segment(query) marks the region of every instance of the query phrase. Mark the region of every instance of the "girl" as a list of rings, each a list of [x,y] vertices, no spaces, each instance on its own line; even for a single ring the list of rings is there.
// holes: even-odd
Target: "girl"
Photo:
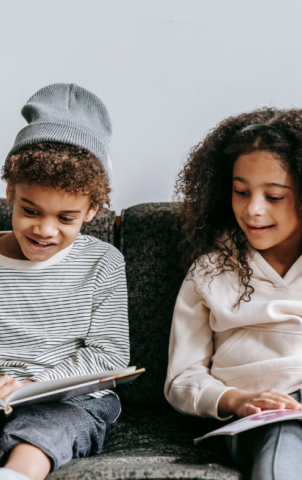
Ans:
[[[169,363],[165,389],[166,398],[177,410],[188,414],[225,420],[234,415],[241,417],[261,412],[266,409],[289,409],[302,410],[302,144],[302,110],[264,109],[225,120],[198,145],[193,150],[179,177],[177,191],[184,196],[181,213],[184,237],[181,245],[183,252],[183,266],[189,270],[178,296],[173,319],[169,352]],[[252,465],[251,479],[300,479],[302,464],[302,425],[298,420],[273,424],[243,433],[227,440],[229,449],[237,462]]]

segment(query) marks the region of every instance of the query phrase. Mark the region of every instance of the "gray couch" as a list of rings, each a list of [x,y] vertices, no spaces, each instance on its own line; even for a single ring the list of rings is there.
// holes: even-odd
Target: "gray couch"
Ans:
[[[219,437],[209,439],[197,446],[193,446],[193,439],[221,425],[219,422],[179,414],[171,408],[164,398],[163,391],[167,365],[170,326],[175,300],[183,279],[183,274],[179,268],[179,254],[177,248],[179,240],[179,229],[176,219],[177,203],[149,203],[135,206],[122,211],[120,230],[116,228],[115,213],[106,209],[90,223],[84,224],[82,233],[92,235],[117,246],[125,256],[129,297],[129,311],[131,354],[131,365],[146,368],[146,373],[132,384],[120,388],[118,392],[122,401],[123,411],[117,422],[111,426],[107,433],[102,454],[85,459],[73,460],[58,471],[50,474],[47,480],[146,479],[179,478],[198,479],[221,479],[236,480],[242,478],[242,473],[231,460],[226,449],[223,438]],[[0,200],[0,230],[11,230],[11,207],[4,199]]]

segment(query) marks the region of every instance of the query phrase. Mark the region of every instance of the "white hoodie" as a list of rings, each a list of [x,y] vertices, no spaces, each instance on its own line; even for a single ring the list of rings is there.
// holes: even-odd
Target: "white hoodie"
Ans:
[[[302,255],[294,264],[283,278],[266,262],[259,252],[253,249],[253,258],[248,261],[253,271],[250,284],[254,289],[250,302],[241,301],[239,308],[232,308],[238,299],[239,284],[236,264],[229,260],[234,266],[234,271],[228,271],[214,277],[211,283],[211,275],[205,277],[199,267],[194,273],[194,281],[184,280],[176,302],[170,338],[168,371],[165,387],[165,396],[174,408],[181,412],[197,416],[218,418],[218,402],[223,393],[232,387],[252,392],[258,392],[273,388],[285,393],[290,393],[302,387]]]

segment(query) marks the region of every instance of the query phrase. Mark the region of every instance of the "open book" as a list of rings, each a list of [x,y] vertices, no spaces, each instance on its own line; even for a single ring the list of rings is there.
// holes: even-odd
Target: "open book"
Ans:
[[[110,389],[122,384],[128,383],[134,381],[145,369],[136,370],[136,367],[129,367],[125,369],[102,372],[87,375],[71,377],[48,381],[40,382],[34,382],[18,389],[9,394],[4,400],[0,400],[0,406],[4,411],[6,415],[12,414],[12,407],[32,403],[50,402],[65,399],[86,395],[91,393],[106,389]]]
[[[302,411],[301,411],[287,409],[283,410],[265,410],[260,413],[248,416],[231,423],[209,433],[201,437],[194,440],[194,445],[205,439],[212,436],[219,435],[234,435],[242,432],[248,430],[262,426],[268,424],[282,421],[291,420],[297,419],[302,421]]]

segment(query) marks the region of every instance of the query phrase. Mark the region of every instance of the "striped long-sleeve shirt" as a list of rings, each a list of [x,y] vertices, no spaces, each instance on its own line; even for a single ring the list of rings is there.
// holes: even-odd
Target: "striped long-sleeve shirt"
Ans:
[[[127,292],[124,259],[120,252],[114,247],[93,237],[79,235],[74,243],[44,262],[34,262],[27,260],[17,260],[0,256],[0,375],[7,374],[21,381],[29,379],[43,381],[127,367],[129,360],[129,340],[127,306]],[[91,395],[100,397],[109,391],[103,391]]]

